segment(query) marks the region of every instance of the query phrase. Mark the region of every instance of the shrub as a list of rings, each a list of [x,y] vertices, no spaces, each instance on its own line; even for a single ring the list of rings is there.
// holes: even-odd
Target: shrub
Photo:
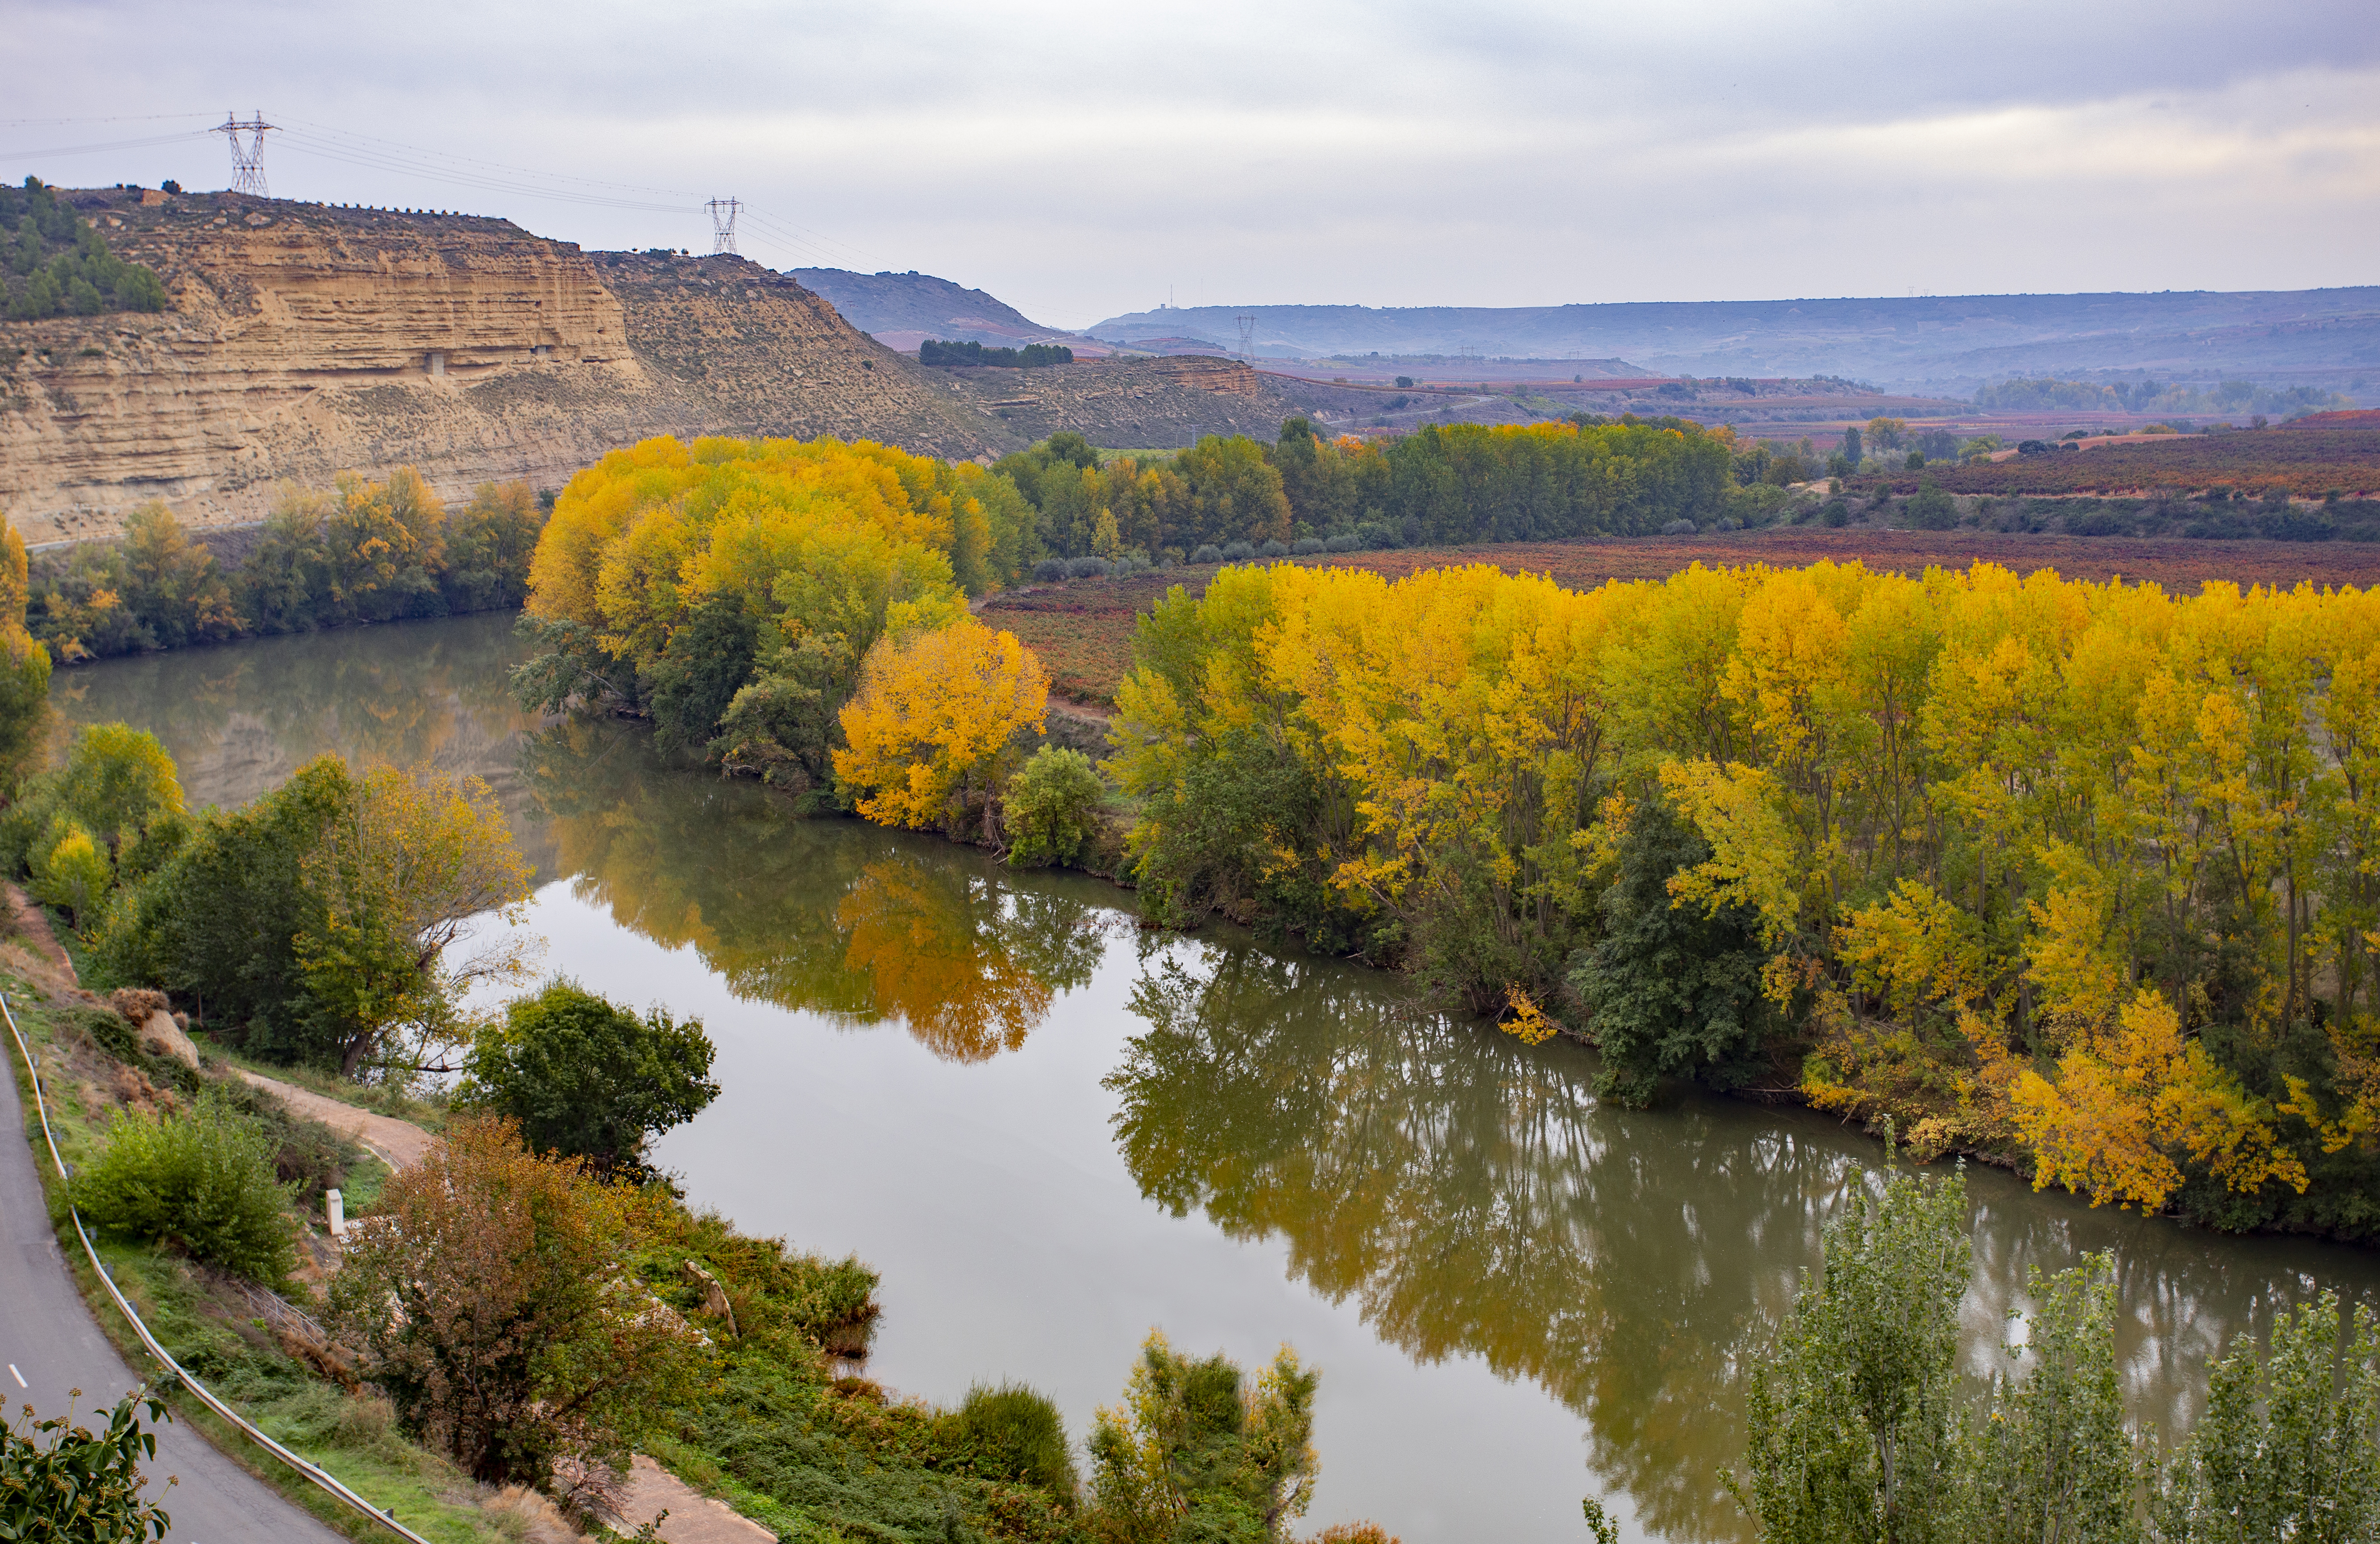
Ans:
[[[1290,551],[1294,555],[1311,555],[1319,553],[1325,551],[1325,543],[1320,539],[1305,538],[1292,543]]]
[[[1228,562],[1243,562],[1255,558],[1257,550],[1247,541],[1233,541],[1223,545],[1220,553],[1222,560]]]
[[[258,1122],[241,1113],[221,1094],[209,1090],[185,1113],[119,1115],[110,1128],[103,1151],[75,1176],[69,1191],[75,1205],[94,1222],[179,1247],[191,1256],[273,1286],[285,1283],[295,1261],[286,1208],[291,1198],[274,1174],[275,1145]]]
[[[983,1477],[1023,1484],[1045,1489],[1071,1507],[1077,1500],[1078,1479],[1060,1414],[1052,1400],[1021,1384],[1004,1383],[995,1388],[980,1384],[971,1387],[961,1407],[942,1417],[942,1440],[957,1451],[957,1456]]]
[[[1077,862],[1096,833],[1094,812],[1105,796],[1105,784],[1088,757],[1080,751],[1043,745],[1008,782],[1003,797],[1003,818],[1011,844],[1007,861],[1020,868]]]
[[[1099,577],[1107,577],[1111,573],[1111,565],[1107,560],[1095,556],[1085,556],[1071,559],[1067,565],[1067,576],[1071,578]]]
[[[1325,551],[1333,553],[1342,553],[1354,552],[1360,549],[1361,540],[1354,531],[1343,531],[1328,538],[1323,544]]]
[[[88,929],[113,882],[113,870],[106,855],[81,826],[62,812],[53,816],[48,832],[34,850],[31,891],[38,900],[68,912],[78,929]]]
[[[642,1149],[650,1137],[688,1120],[718,1097],[719,1086],[707,1078],[715,1052],[698,1018],[678,1022],[658,1006],[642,1017],[565,979],[554,979],[536,993],[507,1004],[503,1018],[483,1027],[472,1042],[457,1102],[513,1120],[531,1151],[586,1159],[598,1176],[644,1176]]]
[[[19,1423],[0,1429],[0,1537],[28,1541],[125,1540],[164,1538],[171,1526],[170,1514],[140,1495],[145,1483],[139,1462],[153,1454],[154,1438],[142,1432],[139,1410],[144,1404],[150,1423],[171,1418],[163,1402],[142,1390],[128,1393],[112,1408],[104,1432],[95,1433],[68,1416],[35,1420],[30,1405]]]
[[[1274,539],[1264,543],[1257,549],[1259,555],[1269,559],[1276,559],[1292,555],[1292,549],[1289,544]]]
[[[1122,1409],[1099,1409],[1088,1446],[1093,1464],[1093,1534],[1104,1538],[1275,1538],[1306,1510],[1318,1465],[1311,1444],[1312,1405],[1319,1374],[1303,1369],[1288,1346],[1252,1381],[1223,1355],[1195,1361],[1173,1351],[1162,1334],[1153,1330],[1133,1371]]]
[[[1666,536],[1694,535],[1697,528],[1693,520],[1684,517],[1670,521],[1662,527],[1661,533]]]
[[[1929,478],[1922,485],[1920,491],[1906,502],[1905,514],[1912,528],[1927,530],[1948,530],[1957,526],[1958,515],[1955,500]]]
[[[1740,522],[1732,517],[1723,517],[1714,524],[1713,530],[1727,532],[1736,531],[1742,528]]]
[[[1850,517],[1848,505],[1839,498],[1826,505],[1821,516],[1822,522],[1827,528],[1840,529],[1848,524]]]
[[[1212,564],[1223,561],[1222,550],[1215,544],[1208,543],[1196,547],[1190,554],[1188,560],[1191,564]]]
[[[1037,582],[1049,583],[1062,581],[1067,576],[1067,562],[1063,559],[1052,557],[1041,560],[1033,566],[1032,577]]]
[[[391,1176],[382,1196],[385,1221],[363,1219],[330,1290],[328,1324],[361,1355],[363,1370],[389,1394],[406,1429],[448,1453],[476,1480],[551,1484],[557,1463],[619,1467],[646,1423],[692,1392],[699,1342],[677,1316],[654,1313],[644,1293],[624,1289],[631,1260],[630,1192],[595,1183],[575,1161],[540,1160],[523,1149],[508,1123],[477,1116],[460,1117],[421,1163]]]

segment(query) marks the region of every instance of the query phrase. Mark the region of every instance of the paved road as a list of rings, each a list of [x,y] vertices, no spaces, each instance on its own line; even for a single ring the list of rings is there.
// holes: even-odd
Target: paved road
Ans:
[[[0,1076],[0,1407],[12,1415],[29,1401],[44,1417],[66,1411],[73,1387],[85,1391],[77,1410],[108,1405],[141,1380],[98,1329],[67,1269],[41,1193],[33,1149],[22,1137],[24,1112],[13,1076]],[[157,1427],[158,1452],[151,1468],[152,1498],[167,1474],[180,1479],[161,1500],[175,1523],[168,1538],[179,1544],[341,1544],[337,1535],[227,1458],[196,1430],[179,1423]],[[16,1063],[16,1048],[0,1027],[0,1054]]]

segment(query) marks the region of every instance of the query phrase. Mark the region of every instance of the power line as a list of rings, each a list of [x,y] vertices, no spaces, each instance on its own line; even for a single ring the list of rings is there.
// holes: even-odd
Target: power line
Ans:
[[[200,128],[166,135],[124,140],[65,146],[0,150],[0,156],[12,159],[42,156],[66,156],[110,152],[184,142],[206,138],[220,130],[213,128]]]
[[[734,198],[720,199],[715,197],[708,201],[706,208],[711,218],[714,235],[711,251],[713,255],[736,255],[735,229],[736,218],[741,207],[740,201]]]

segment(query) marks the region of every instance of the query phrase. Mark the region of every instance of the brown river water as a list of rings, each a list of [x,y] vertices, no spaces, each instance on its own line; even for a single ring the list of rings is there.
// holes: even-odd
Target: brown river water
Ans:
[[[1182,1347],[1260,1362],[1284,1341],[1323,1372],[1317,1426],[1322,1469],[1307,1526],[1370,1516],[1411,1544],[1583,1538],[1580,1498],[1600,1496],[1633,1538],[1741,1539],[1750,1532],[1717,1477],[1741,1455],[1740,1356],[1785,1307],[1829,1213],[1881,1149],[1828,1118],[1682,1092],[1645,1112],[1597,1107],[1591,1052],[1560,1043],[1533,1049],[1480,1023],[1441,1015],[1391,975],[1279,949],[1219,926],[1185,937],[1137,930],[1130,894],[1079,875],[1013,872],[975,851],[842,820],[800,821],[763,790],[660,762],[634,727],[540,724],[511,703],[504,676],[521,653],[506,617],[475,617],[251,642],[60,670],[52,695],[69,722],[123,721],[158,733],[177,760],[191,804],[244,801],[322,751],[480,774],[499,791],[539,879],[528,925],[547,941],[544,966],[617,999],[701,1016],[717,1046],[722,1098],[656,1149],[693,1202],[817,1252],[858,1254],[882,1271],[884,1314],[870,1373],[899,1392],[954,1402],[974,1380],[1022,1380],[1055,1396],[1079,1441],[1097,1404],[1116,1402],[1139,1341],[1156,1325]],[[1970,1365],[1990,1368],[2028,1271],[2112,1249],[2122,1290],[2121,1350],[2135,1416],[2160,1431],[2194,1413],[2213,1357],[2323,1286],[2380,1306],[2380,1253],[2298,1240],[2229,1237],[2087,1206],[1989,1170],[1969,1177],[1978,1250],[1966,1312]]]

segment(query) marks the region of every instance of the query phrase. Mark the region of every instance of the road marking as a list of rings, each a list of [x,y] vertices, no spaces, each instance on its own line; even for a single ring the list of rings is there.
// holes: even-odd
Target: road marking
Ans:
[[[9,1371],[18,1383],[21,1389],[30,1387],[14,1363],[7,1366]]]

